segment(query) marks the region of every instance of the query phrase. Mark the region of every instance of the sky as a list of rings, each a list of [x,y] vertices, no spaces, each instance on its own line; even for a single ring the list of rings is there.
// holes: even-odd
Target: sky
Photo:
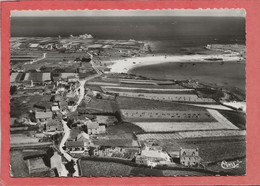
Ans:
[[[11,17],[22,17],[26,16],[31,17],[31,16],[50,17],[55,17],[53,16],[59,17],[59,16],[63,17],[67,16],[74,17],[81,16],[79,17],[90,16],[144,16],[224,16],[241,17],[245,17],[246,13],[244,9],[194,9],[196,10],[188,9],[166,9],[164,10],[64,10],[54,10],[56,11],[50,10],[41,11],[39,10],[32,10],[20,11],[14,10],[16,11],[11,11]]]

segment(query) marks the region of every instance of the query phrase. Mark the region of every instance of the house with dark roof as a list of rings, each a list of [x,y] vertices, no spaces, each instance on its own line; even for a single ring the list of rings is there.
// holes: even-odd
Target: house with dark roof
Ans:
[[[41,111],[48,112],[50,111],[52,106],[52,102],[42,101],[40,102],[39,102],[35,104],[34,105],[35,110],[38,111],[43,112]]]

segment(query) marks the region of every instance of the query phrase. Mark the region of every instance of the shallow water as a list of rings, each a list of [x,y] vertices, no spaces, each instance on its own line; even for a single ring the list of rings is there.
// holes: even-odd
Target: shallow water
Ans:
[[[186,62],[184,63],[167,63],[138,67],[133,69],[128,72],[130,73],[145,76],[150,78],[159,79],[165,79],[170,80],[168,79],[181,80],[187,80],[189,79],[196,80],[202,83],[211,84],[222,86],[239,88],[240,90],[245,91],[245,69],[246,63],[236,62],[226,62],[222,63],[218,62],[211,62],[207,63],[203,62]]]

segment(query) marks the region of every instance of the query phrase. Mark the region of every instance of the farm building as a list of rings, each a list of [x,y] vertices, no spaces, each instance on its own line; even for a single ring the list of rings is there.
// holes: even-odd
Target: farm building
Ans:
[[[12,84],[13,83],[17,83],[22,81],[25,74],[24,73],[20,73],[14,72],[10,75],[10,83]]]
[[[26,160],[29,172],[30,175],[35,174],[37,174],[50,171],[50,168],[45,165],[43,159],[40,157],[36,158],[34,158]]]
[[[34,107],[36,111],[37,113],[37,111],[42,112],[49,112],[51,110],[52,104],[51,102],[47,102],[41,101],[41,102],[34,104]]]
[[[68,103],[65,101],[59,101],[59,108],[62,112],[63,111],[67,110],[68,106]]]
[[[39,44],[37,43],[30,43],[29,47],[31,48],[35,48],[39,46]]]
[[[53,105],[51,109],[53,111],[59,111],[60,110],[58,106],[57,105]]]
[[[171,162],[170,156],[167,153],[160,150],[155,150],[152,148],[145,146],[142,150],[140,156],[139,154],[136,158],[136,163],[140,164],[144,164],[150,166],[156,166],[158,164],[170,164]]]
[[[88,134],[99,134],[100,132],[99,124],[96,122],[88,122],[87,125]]]
[[[89,146],[90,145],[92,145],[91,141],[89,137],[89,135],[82,131],[81,132],[81,133],[77,135],[76,141],[81,141],[85,143]]]
[[[40,83],[46,82],[50,82],[51,80],[51,74],[49,73],[43,73],[34,72],[30,73],[26,73],[24,79],[25,82],[32,82],[30,81]]]
[[[111,125],[115,125],[118,121],[116,117],[114,116],[99,115],[96,115],[95,117],[95,121],[99,123],[100,124],[105,124],[109,126]]]
[[[48,132],[59,131],[63,131],[63,127],[61,121],[56,119],[51,119],[47,121],[46,126],[46,131]]]
[[[69,78],[78,78],[78,75],[75,73],[61,73],[60,76],[60,78],[66,81],[68,81]]]
[[[35,115],[36,121],[39,122],[45,122],[50,119],[52,119],[52,112],[36,112]]]
[[[65,149],[68,151],[75,153],[81,153],[85,151],[86,149],[87,151],[87,147],[88,147],[86,143],[87,142],[79,141],[67,141],[65,145]]]
[[[198,147],[197,149],[180,149],[180,162],[182,165],[190,167],[198,165],[200,162],[199,151]]]

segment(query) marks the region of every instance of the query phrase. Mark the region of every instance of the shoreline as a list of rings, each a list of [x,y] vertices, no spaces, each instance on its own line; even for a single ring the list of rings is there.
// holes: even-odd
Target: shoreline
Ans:
[[[152,65],[166,63],[190,62],[195,62],[193,63],[200,62],[210,63],[213,62],[217,62],[222,63],[220,62],[237,61],[241,61],[244,59],[241,57],[233,54],[211,55],[199,55],[195,54],[197,55],[174,55],[168,56],[164,55],[152,56],[138,57],[115,60],[112,65],[109,65],[108,68],[110,68],[110,72],[113,73],[126,73],[130,71],[132,69],[138,67]],[[221,59],[223,60],[219,60],[211,61],[215,59]],[[106,63],[105,60],[104,63]]]

